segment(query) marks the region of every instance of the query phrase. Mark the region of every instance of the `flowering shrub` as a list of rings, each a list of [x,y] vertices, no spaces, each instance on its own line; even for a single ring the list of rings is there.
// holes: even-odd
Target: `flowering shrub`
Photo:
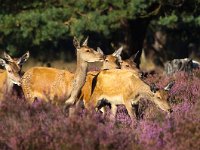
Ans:
[[[168,150],[183,150],[188,149],[193,150],[200,149],[200,91],[200,82],[199,71],[197,70],[192,77],[182,73],[176,73],[173,77],[159,76],[151,76],[146,79],[147,83],[155,82],[157,86],[164,87],[170,80],[175,80],[175,84],[170,92],[171,100],[173,111],[170,115],[157,108],[154,104],[146,100],[141,101],[143,105],[145,105],[143,114],[144,116],[142,120],[135,120],[131,121],[124,106],[119,106],[117,111],[116,122],[114,123],[107,118],[107,116],[103,117],[99,112],[84,110],[86,109],[79,109],[72,117],[68,117],[63,111],[62,106],[56,106],[49,103],[45,103],[38,101],[31,105],[27,103],[24,98],[18,98],[14,96],[8,96],[5,100],[0,103],[0,149],[41,149],[64,150],[68,149],[79,150],[92,150],[97,149],[104,150],[111,149],[115,150],[128,149],[140,150],[144,149],[151,150],[159,149]]]

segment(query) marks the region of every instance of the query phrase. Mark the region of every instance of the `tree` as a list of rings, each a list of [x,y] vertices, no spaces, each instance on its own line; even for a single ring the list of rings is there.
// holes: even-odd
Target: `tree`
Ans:
[[[139,49],[139,56],[140,56],[144,40],[147,30],[151,29],[153,31],[162,28],[173,30],[184,30],[183,33],[189,41],[197,35],[189,34],[191,30],[196,30],[200,25],[199,10],[200,0],[194,0],[189,1],[179,0],[117,0],[108,0],[110,1],[102,0],[49,0],[41,1],[37,0],[31,1],[26,0],[22,1],[16,0],[8,0],[6,1],[0,0],[1,9],[0,12],[0,49],[7,49],[13,53],[21,53],[29,48],[32,52],[40,53],[44,53],[50,52],[54,53],[62,49],[72,49],[72,37],[77,36],[80,40],[85,36],[89,35],[92,41],[89,43],[94,47],[100,46],[104,49],[112,49],[111,43],[116,46],[123,44],[127,50],[123,57],[126,58],[137,52]],[[23,51],[15,51],[18,49],[22,49]],[[139,65],[139,59],[137,61]]]

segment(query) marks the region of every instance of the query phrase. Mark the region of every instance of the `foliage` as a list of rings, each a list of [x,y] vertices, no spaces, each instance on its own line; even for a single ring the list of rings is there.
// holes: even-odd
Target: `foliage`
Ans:
[[[195,150],[200,148],[200,123],[200,100],[199,102],[200,95],[199,91],[200,87],[200,77],[199,79],[200,70],[196,70],[193,76],[189,76],[184,73],[176,73],[173,77],[163,76],[151,76],[146,79],[147,83],[155,82],[160,87],[165,86],[170,80],[175,79],[175,84],[170,93],[171,96],[177,100],[182,98],[182,101],[172,102],[173,113],[169,115],[164,112],[151,103],[147,103],[147,109],[145,110],[144,119],[139,121],[133,120],[132,124],[123,107],[119,107],[117,115],[117,120],[116,124],[101,116],[101,113],[91,112],[84,110],[78,110],[74,116],[69,118],[63,112],[61,107],[53,105],[49,103],[44,103],[37,101],[31,105],[26,103],[26,102],[22,97],[21,99],[10,96],[0,104],[0,149],[81,149],[134,149],[138,150],[145,149],[149,150],[156,149],[163,149],[167,150],[176,149],[182,150],[187,149]]]
[[[23,49],[25,48],[29,48],[40,45],[51,42],[56,46],[56,43],[61,39],[70,38],[75,35],[81,37],[82,37],[85,32],[96,32],[102,34],[106,36],[111,35],[112,31],[120,28],[121,21],[126,18],[132,19],[141,12],[144,13],[145,8],[151,3],[149,1],[146,5],[144,1],[131,1],[127,2],[121,1],[110,1],[108,2],[99,0],[91,1],[85,0],[81,1],[67,0],[49,0],[44,2],[38,1],[23,1],[22,3],[18,1],[2,1],[1,4],[3,6],[0,12],[0,31],[2,40],[2,44],[4,48],[11,45],[15,48],[18,47]]]
[[[71,42],[72,36],[78,36],[80,39],[87,35],[92,35],[94,40],[95,46],[99,46],[105,44],[105,41],[96,41],[99,36],[109,41],[109,44],[115,40],[123,42],[125,34],[115,34],[119,32],[123,33],[126,32],[127,25],[129,20],[134,20],[138,18],[148,18],[156,15],[159,17],[153,19],[152,25],[154,29],[160,26],[163,26],[169,28],[184,29],[188,28],[188,33],[193,27],[198,28],[200,24],[199,11],[199,6],[200,2],[197,0],[186,1],[178,0],[164,0],[160,1],[156,0],[122,0],[118,1],[114,0],[107,1],[101,0],[49,0],[41,1],[37,0],[31,1],[26,0],[22,1],[16,0],[7,0],[5,1],[1,0],[0,3],[1,7],[0,14],[0,48],[9,50],[12,53],[20,53],[16,50],[26,51],[28,49],[37,52],[52,50],[67,49],[65,44],[62,42]],[[72,47],[68,44],[68,50]],[[187,33],[186,37],[190,35]],[[193,38],[193,35],[189,36]]]
[[[194,0],[188,1],[182,0],[172,1],[174,0],[170,1],[175,3],[174,4],[169,1],[168,2],[164,1],[163,6],[160,11],[160,15],[158,15],[156,19],[153,19],[150,25],[150,31],[154,33],[158,30],[164,31],[167,34],[168,42],[164,45],[166,50],[168,51],[167,55],[171,55],[167,59],[188,57],[192,52],[191,50],[195,51],[195,54],[197,54],[199,50],[199,41],[200,37],[198,33],[200,28],[199,16],[200,10],[200,1],[198,0]],[[188,48],[192,45],[195,45],[196,47],[197,48],[193,49]],[[176,6],[175,2],[177,2]],[[186,53],[186,55],[183,54]]]

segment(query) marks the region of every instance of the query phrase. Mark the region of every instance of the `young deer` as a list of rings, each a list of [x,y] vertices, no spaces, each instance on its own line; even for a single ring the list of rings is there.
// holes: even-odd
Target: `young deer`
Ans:
[[[22,78],[22,88],[24,92],[25,96],[25,97],[30,103],[34,102],[35,99],[39,99],[47,101],[52,101],[56,103],[61,103],[65,101],[67,99],[66,103],[68,103],[68,98],[71,105],[71,101],[75,101],[81,89],[85,82],[88,67],[88,63],[93,62],[103,61],[103,56],[102,54],[87,46],[88,38],[83,42],[82,46],[80,46],[80,44],[76,38],[74,38],[73,42],[75,47],[77,51],[77,66],[76,70],[74,74],[68,71],[56,69],[55,68],[39,67],[34,67],[30,69],[26,72]]]
[[[123,47],[118,48],[120,49],[114,50],[116,51],[112,54],[108,55],[106,55],[104,60],[103,63],[101,70],[117,69],[120,69],[121,68],[120,63],[122,62],[121,58],[121,54],[123,49]],[[101,51],[100,47],[99,50],[100,51]],[[103,55],[103,52],[102,53]]]
[[[135,74],[139,76],[140,78],[142,76],[142,72],[137,68],[137,66],[132,57],[131,58],[121,61],[120,65],[122,70],[131,70],[135,72]]]
[[[14,85],[16,85],[20,86],[21,84],[21,75],[22,75],[21,71],[23,63],[26,62],[29,57],[29,52],[26,52],[22,57],[18,58],[13,58],[6,53],[4,51],[4,54],[5,60],[0,58],[0,65],[2,65],[7,70],[1,70],[0,75],[0,100],[2,100],[3,99],[5,94],[12,93],[14,89],[13,90]]]
[[[168,100],[168,95],[167,91],[169,91],[172,86],[172,83],[169,83],[164,89],[158,90],[156,88],[152,88],[141,80],[140,77],[136,76],[134,71],[130,70],[125,70],[114,69],[110,70],[101,71],[98,76],[96,85],[92,94],[89,102],[87,102],[88,107],[92,106],[97,108],[98,109],[102,108],[100,107],[101,103],[98,103],[102,100],[105,100],[106,102],[111,104],[111,110],[114,118],[115,114],[116,116],[117,105],[121,104],[125,105],[125,106],[128,111],[129,116],[130,115],[131,119],[133,119],[132,107],[135,103],[136,105],[140,99],[141,98],[145,98],[153,102],[161,109],[165,111],[170,112],[172,111],[170,106],[167,100]]]

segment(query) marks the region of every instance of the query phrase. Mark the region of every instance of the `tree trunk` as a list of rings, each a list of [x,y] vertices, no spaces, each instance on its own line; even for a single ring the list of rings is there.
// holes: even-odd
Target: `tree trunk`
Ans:
[[[134,61],[137,65],[138,69],[139,68],[141,55],[142,53],[143,44],[145,37],[147,29],[148,26],[151,19],[151,17],[147,17],[149,18],[140,18],[133,20],[128,20],[126,26],[126,36],[125,43],[127,47],[127,49],[123,55],[122,57],[123,59],[127,59],[138,52],[137,56]]]

